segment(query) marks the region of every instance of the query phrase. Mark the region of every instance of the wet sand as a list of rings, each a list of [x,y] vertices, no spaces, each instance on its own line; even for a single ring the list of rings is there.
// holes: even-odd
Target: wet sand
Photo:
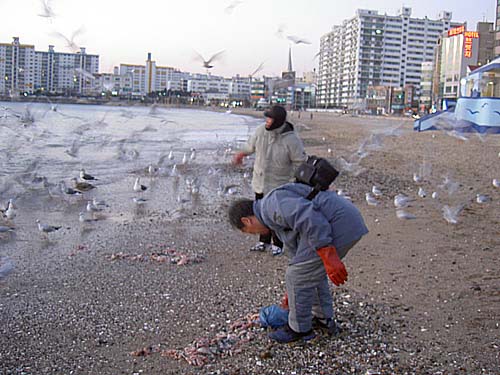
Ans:
[[[383,137],[383,147],[373,151],[359,163],[366,170],[357,176],[343,173],[334,185],[348,191],[362,213],[371,232],[345,258],[350,280],[341,288],[333,288],[335,308],[345,335],[338,338],[321,337],[304,346],[272,345],[263,330],[250,329],[252,340],[241,344],[232,356],[216,357],[202,368],[158,354],[159,350],[182,349],[201,336],[213,337],[228,330],[232,322],[267,305],[279,302],[284,291],[285,258],[247,251],[257,238],[234,232],[226,223],[225,210],[233,196],[219,196],[216,192],[218,180],[239,184],[240,194],[251,197],[251,189],[242,176],[251,166],[233,169],[223,157],[212,166],[220,172],[206,179],[198,198],[183,204],[182,210],[173,211],[176,194],[185,190],[184,177],[202,173],[195,165],[182,169],[179,181],[163,176],[143,180],[149,185],[148,204],[139,209],[128,203],[110,201],[100,220],[82,225],[76,218],[84,203],[78,200],[67,203],[57,202],[43,219],[46,223],[63,224],[63,228],[44,241],[34,226],[31,211],[20,207],[15,240],[1,233],[0,251],[14,262],[15,270],[0,282],[0,373],[5,374],[210,374],[318,374],[322,373],[385,374],[497,374],[500,367],[500,273],[500,189],[492,187],[491,179],[500,177],[500,137],[494,134],[483,141],[474,135],[467,142],[439,132],[413,133],[411,120],[402,119],[354,117],[315,113],[313,121],[303,112],[300,120],[295,112],[289,119],[298,126],[308,153],[332,158],[351,156],[372,131],[402,125],[402,134]],[[203,262],[181,266],[171,262],[111,260],[112,253],[151,254],[166,249],[203,256]],[[415,199],[408,209],[417,219],[398,220],[391,198],[402,192]],[[455,226],[443,220],[441,206],[465,204]],[[384,192],[377,207],[367,206],[364,196],[375,184]],[[446,174],[461,184],[452,196],[437,187]],[[412,178],[424,161],[433,168],[423,182],[417,185]],[[440,193],[439,199],[417,197],[418,186]],[[99,196],[112,197],[114,187],[111,182],[100,189]],[[485,204],[475,203],[475,194],[488,194],[492,200]],[[130,353],[151,346],[153,354],[137,357]],[[40,197],[39,206],[55,204],[49,197]]]

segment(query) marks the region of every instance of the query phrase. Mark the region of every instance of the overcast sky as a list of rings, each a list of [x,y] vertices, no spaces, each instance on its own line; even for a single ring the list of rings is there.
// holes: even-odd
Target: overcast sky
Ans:
[[[56,51],[68,51],[63,39],[54,35],[55,30],[69,37],[82,26],[84,31],[74,39],[77,44],[86,47],[88,53],[100,55],[100,72],[109,72],[120,63],[143,64],[149,51],[158,65],[170,66],[191,72],[206,72],[194,56],[196,50],[206,58],[224,49],[223,59],[214,63],[213,74],[228,76],[237,74],[248,75],[264,61],[264,68],[258,75],[278,74],[287,67],[289,41],[276,35],[279,26],[284,25],[284,34],[298,36],[310,41],[311,45],[299,44],[292,47],[293,66],[299,75],[316,67],[318,62],[312,58],[318,51],[320,37],[342,21],[354,16],[356,9],[371,9],[394,16],[403,5],[412,8],[412,17],[436,19],[439,11],[448,10],[453,13],[452,21],[467,22],[469,30],[475,30],[477,21],[494,21],[496,0],[477,0],[473,2],[462,0],[408,0],[404,2],[393,0],[353,0],[349,1],[331,0],[244,0],[240,1],[230,0],[143,0],[139,1],[121,0],[48,0],[56,16],[52,20],[41,16],[43,0],[0,0],[0,42],[11,43],[13,35],[20,37],[21,43],[34,44],[37,50],[47,50],[49,44],[55,45]],[[227,5],[238,3],[230,13],[226,11]]]

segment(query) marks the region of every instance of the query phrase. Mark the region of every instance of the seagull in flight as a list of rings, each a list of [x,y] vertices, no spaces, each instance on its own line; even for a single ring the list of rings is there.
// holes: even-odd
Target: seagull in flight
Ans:
[[[50,4],[51,2],[51,0],[40,0],[42,8],[42,13],[37,16],[50,19],[56,16],[52,9]]]
[[[464,207],[463,205],[455,206],[457,207],[451,207],[446,205],[442,207],[443,215],[444,219],[450,224],[457,224],[458,222],[458,216]]]
[[[207,69],[210,69],[214,67],[215,66],[211,63],[218,60],[221,58],[225,51],[223,50],[222,50],[213,55],[207,60],[205,60],[203,56],[197,52],[195,50],[196,56],[197,54],[197,59],[203,63],[203,67]]]
[[[287,39],[295,44],[313,44],[307,40],[297,36],[291,35],[287,35],[286,37]]]
[[[256,74],[263,69],[264,65],[264,62],[259,63],[261,64],[248,76],[252,77]]]
[[[232,14],[232,13],[237,6],[243,3],[243,1],[239,0],[232,0],[229,5],[224,10],[226,14]]]
[[[76,44],[75,39],[76,37],[84,32],[84,28],[80,26],[80,28],[73,32],[70,38],[67,37],[61,33],[57,32],[54,32],[53,35],[62,39],[66,42],[66,47],[75,53],[79,51],[80,49],[78,45]]]

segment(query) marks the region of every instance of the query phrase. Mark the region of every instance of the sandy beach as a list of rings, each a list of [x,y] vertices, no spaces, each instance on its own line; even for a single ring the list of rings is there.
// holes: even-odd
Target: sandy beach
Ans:
[[[308,152],[334,161],[341,157],[349,161],[367,139],[369,154],[359,162],[357,173],[343,172],[333,187],[347,191],[361,211],[370,231],[345,259],[350,280],[341,288],[332,287],[336,316],[345,333],[339,338],[321,336],[306,345],[278,345],[270,342],[263,328],[240,324],[243,318],[258,312],[261,307],[279,303],[284,292],[286,257],[248,251],[257,239],[231,230],[226,219],[227,203],[238,196],[253,196],[245,174],[252,166],[232,167],[228,156],[213,163],[218,175],[207,178],[207,186],[175,212],[164,207],[184,188],[184,177],[194,174],[196,162],[181,169],[179,180],[161,176],[149,179],[139,172],[151,188],[148,197],[150,204],[127,211],[118,202],[105,209],[97,222],[79,223],[77,215],[82,203],[62,204],[46,216],[44,221],[63,224],[62,229],[43,240],[33,225],[27,226],[14,237],[0,233],[0,252],[17,264],[15,270],[0,282],[0,374],[408,374],[499,374],[500,364],[500,190],[492,185],[492,179],[500,177],[500,135],[489,135],[483,138],[468,134],[466,141],[440,131],[420,133],[413,132],[413,122],[406,118],[354,117],[327,113],[291,114],[288,119],[297,126]],[[194,357],[201,358],[203,367],[189,362],[189,352],[183,349],[205,337],[216,348],[211,352],[198,351]],[[402,193],[413,199],[405,210],[416,217],[410,220],[398,219],[392,198]],[[217,180],[222,178],[226,184],[238,184],[238,194],[216,194]],[[375,184],[382,192],[377,206],[368,206],[364,196]],[[448,223],[443,216],[443,206],[462,207],[455,224]],[[23,209],[17,226],[34,221],[29,209]],[[116,186],[110,182],[98,192],[112,196]],[[489,196],[487,203],[476,203],[476,193]],[[419,186],[427,192],[425,199],[418,196]],[[415,172],[423,178],[418,184],[412,179]],[[260,112],[242,111],[246,114],[262,116]],[[437,199],[430,198],[433,191],[439,194]]]

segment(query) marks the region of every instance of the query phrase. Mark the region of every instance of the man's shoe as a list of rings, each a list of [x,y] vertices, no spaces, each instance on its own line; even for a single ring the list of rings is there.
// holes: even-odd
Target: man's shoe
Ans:
[[[323,332],[331,336],[335,336],[339,335],[342,331],[341,329],[332,318],[324,319],[320,319],[316,317],[313,317],[313,327],[319,329]]]
[[[317,337],[312,329],[307,332],[296,332],[291,329],[288,324],[283,327],[273,332],[269,333],[268,337],[280,343],[289,343],[301,340],[305,341],[309,341]]]
[[[273,256],[277,256],[283,254],[283,250],[282,248],[275,245],[271,245],[270,248],[271,248],[271,252]]]
[[[268,245],[270,244],[266,244],[263,242],[258,242],[257,244],[250,248],[250,251],[257,251],[262,252],[266,251]]]

